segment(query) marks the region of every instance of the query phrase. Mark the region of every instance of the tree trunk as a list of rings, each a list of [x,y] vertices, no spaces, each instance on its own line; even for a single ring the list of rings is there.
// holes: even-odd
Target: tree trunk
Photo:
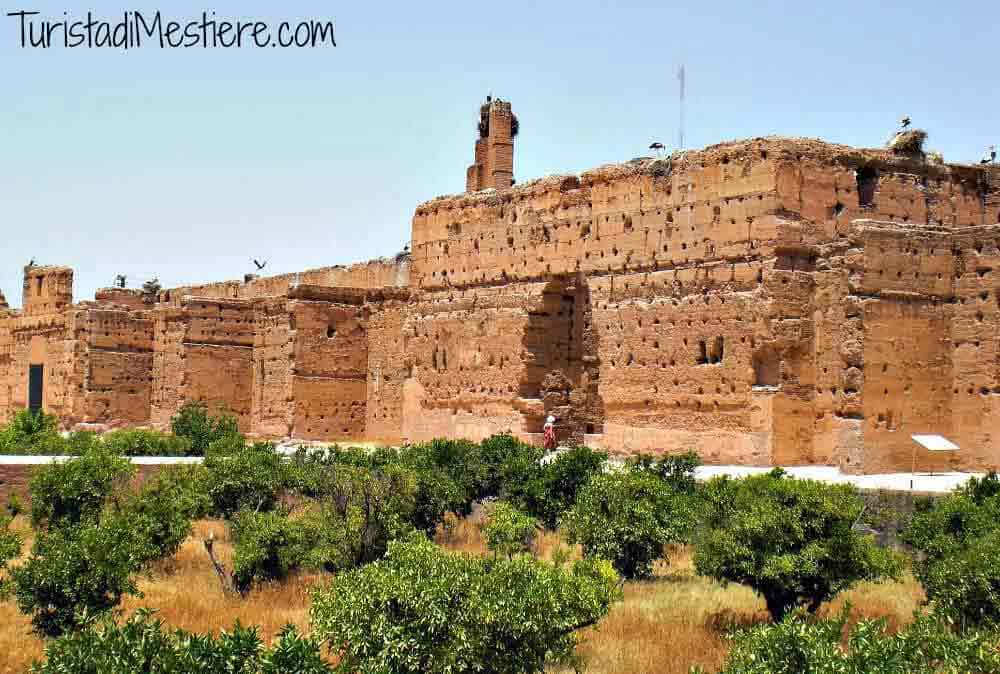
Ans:
[[[764,596],[768,611],[772,618],[773,622],[778,623],[785,617],[794,606],[794,601],[789,597],[779,594],[765,594]]]

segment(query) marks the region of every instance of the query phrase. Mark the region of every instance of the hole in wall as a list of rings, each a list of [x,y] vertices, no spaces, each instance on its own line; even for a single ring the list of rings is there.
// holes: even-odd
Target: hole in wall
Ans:
[[[871,166],[862,166],[856,172],[856,178],[859,206],[863,208],[868,208],[874,206],[874,200],[878,185],[879,177],[878,170]]]

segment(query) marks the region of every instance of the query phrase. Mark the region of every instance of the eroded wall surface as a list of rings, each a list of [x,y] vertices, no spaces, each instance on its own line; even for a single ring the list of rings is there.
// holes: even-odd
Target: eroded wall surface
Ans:
[[[26,268],[23,311],[0,308],[0,416],[26,406],[28,365],[45,364],[45,408],[68,422],[167,424],[185,400],[200,399],[237,415],[242,429],[257,436],[337,440],[419,441],[439,437],[481,438],[505,430],[538,442],[546,415],[555,415],[560,441],[603,447],[617,453],[698,451],[706,462],[748,464],[832,464],[854,472],[908,471],[915,459],[911,433],[942,433],[963,447],[951,460],[917,453],[917,468],[987,469],[1000,463],[997,273],[1000,262],[1000,171],[996,167],[935,164],[919,157],[804,140],[770,138],[728,143],[663,159],[640,159],[583,173],[430,200],[415,209],[410,257],[144,293],[119,289],[100,291],[95,302],[71,305],[71,269]]]

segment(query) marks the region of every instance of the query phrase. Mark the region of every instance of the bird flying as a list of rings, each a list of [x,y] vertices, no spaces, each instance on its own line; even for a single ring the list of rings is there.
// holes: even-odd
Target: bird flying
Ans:
[[[990,164],[995,162],[997,154],[995,146],[990,146],[988,150],[984,155],[980,162],[982,164]]]
[[[260,262],[256,259],[253,259],[253,263],[255,264],[256,268],[258,271],[263,270],[266,266],[268,262],[267,260]]]
[[[665,149],[665,146],[660,142],[652,142],[654,143],[650,144],[649,149],[654,150],[660,151]]]
[[[911,123],[911,118],[905,114],[900,120],[900,125],[901,129],[906,129]]]

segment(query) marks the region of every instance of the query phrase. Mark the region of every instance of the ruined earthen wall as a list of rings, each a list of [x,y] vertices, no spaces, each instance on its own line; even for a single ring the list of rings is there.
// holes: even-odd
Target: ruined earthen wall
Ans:
[[[407,286],[409,279],[409,263],[404,257],[399,260],[375,260],[347,266],[336,266],[307,270],[297,273],[260,277],[247,282],[233,280],[200,285],[184,286],[161,291],[159,300],[179,306],[185,297],[202,297],[222,299],[252,299],[287,295],[290,288],[296,285],[305,285],[359,288],[363,289]]]
[[[74,358],[83,368],[81,384],[77,398],[78,405],[72,417],[73,422],[81,421],[114,424],[143,424],[149,421],[153,379],[154,320],[150,312],[133,312],[123,308],[113,309],[92,309],[72,310],[72,330],[76,352]]]
[[[266,437],[419,441],[440,437],[482,438],[505,430],[538,442],[544,416],[555,413],[560,441],[602,446],[621,453],[697,450],[708,463],[833,464],[850,471],[909,470],[915,432],[940,432],[963,446],[953,465],[978,470],[1000,463],[994,440],[1000,412],[997,276],[1000,259],[1000,170],[935,164],[917,158],[801,140],[771,138],[721,145],[664,159],[643,159],[569,176],[547,178],[505,190],[436,199],[419,206],[413,220],[412,257],[256,279],[164,290],[154,306],[139,291],[101,290],[96,302],[71,306],[72,272],[64,268],[26,268],[24,315],[0,309],[0,417],[26,405],[28,365],[45,364],[45,408],[67,422],[90,421],[167,424],[185,400],[199,399],[236,414],[244,431]],[[497,163],[496,147],[479,142],[476,162]],[[948,460],[924,457],[917,468],[946,467]]]
[[[11,333],[11,328],[13,313],[5,309],[0,309],[0,423],[4,423],[14,413],[13,402],[13,380],[15,375],[13,370],[14,356],[14,345]]]
[[[73,272],[71,268],[52,266],[27,266],[24,270],[24,278],[22,300],[22,313],[26,316],[46,315],[56,313],[72,305]]]
[[[152,390],[150,420],[153,425],[160,428],[167,428],[173,415],[178,411],[185,401],[186,364],[185,359],[186,353],[184,345],[187,318],[185,310],[168,305],[158,308],[155,312],[153,368],[153,386]]]
[[[254,433],[266,437],[285,437],[291,435],[294,422],[294,400],[292,386],[294,366],[292,320],[286,297],[261,299],[254,302],[255,337],[253,352],[253,398],[252,413]]]
[[[237,417],[241,430],[249,431],[251,427],[252,352],[255,334],[252,304],[241,300],[215,300],[207,298],[193,298],[183,304],[186,314],[186,330],[182,347],[184,354],[183,360],[184,376],[183,400],[204,400],[212,410],[226,411]]]
[[[580,177],[551,178],[520,186],[505,194],[483,193],[435,200],[418,207],[414,220],[413,282],[427,291],[474,299],[459,315],[462,322],[434,332],[432,360],[440,369],[442,354],[475,347],[476,337],[467,326],[495,321],[479,303],[492,287],[513,288],[578,271],[587,273],[600,368],[597,398],[603,406],[603,434],[595,443],[626,452],[696,449],[709,461],[741,463],[835,463],[849,470],[904,469],[901,458],[910,456],[909,434],[889,430],[886,382],[865,370],[867,353],[885,351],[897,329],[912,330],[921,335],[899,345],[898,367],[921,367],[923,380],[908,384],[912,413],[932,424],[929,408],[951,404],[929,380],[948,375],[939,335],[951,325],[948,311],[918,311],[899,303],[870,306],[869,293],[934,293],[949,282],[940,257],[894,263],[851,229],[858,217],[968,228],[991,221],[998,190],[984,183],[982,168],[936,165],[882,151],[860,150],[814,142],[765,139],[716,147],[667,160],[646,160],[591,171]],[[492,414],[475,413],[463,420],[464,363],[445,379],[416,374],[403,388],[419,390],[419,406],[404,395],[404,428],[416,422],[428,429],[409,429],[417,437],[445,433],[478,437],[496,427],[495,420],[530,405],[524,398],[498,403]],[[868,259],[883,264],[879,288],[859,288]],[[531,310],[525,305],[508,331],[539,341],[529,325]],[[989,412],[976,405],[960,417],[990,426]],[[406,331],[408,356],[429,349]],[[970,356],[968,372],[981,372],[981,362]],[[531,434],[529,415],[522,414],[522,433]],[[529,365],[533,357],[528,347],[521,355]],[[978,465],[993,459],[981,456],[969,460]],[[452,413],[436,419],[435,407]],[[988,447],[981,432],[974,444]],[[954,329],[970,322],[958,316]]]
[[[411,310],[405,299],[391,299],[380,302],[373,310],[368,320],[368,358],[367,369],[368,381],[366,407],[365,436],[371,440],[394,443],[404,440],[403,431],[403,412],[404,388],[408,385],[413,388],[414,358],[407,353],[407,337],[404,333]]]
[[[479,439],[498,432],[523,433],[522,406],[532,404],[521,400],[520,387],[526,373],[523,338],[528,321],[528,304],[540,293],[541,284],[513,284],[506,286],[452,293],[444,292],[429,294],[411,305],[402,328],[404,350],[412,376],[402,382],[402,437],[412,442],[441,437],[460,437]],[[540,415],[540,401],[533,403]]]
[[[294,327],[293,348],[294,374],[292,395],[295,405],[292,436],[302,438],[332,440],[362,439],[365,434],[367,391],[368,344],[367,335],[368,310],[363,304],[366,295],[362,293],[353,298],[349,297],[338,298],[354,303],[333,303],[326,301],[294,300],[289,307]]]

